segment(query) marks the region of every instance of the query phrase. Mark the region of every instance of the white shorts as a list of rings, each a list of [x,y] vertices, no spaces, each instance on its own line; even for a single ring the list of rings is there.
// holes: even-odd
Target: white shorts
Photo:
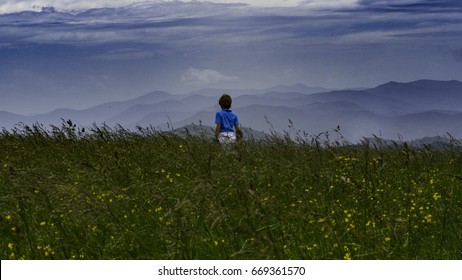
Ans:
[[[236,134],[233,132],[220,132],[219,135],[218,139],[220,143],[224,144],[233,143],[236,141]]]

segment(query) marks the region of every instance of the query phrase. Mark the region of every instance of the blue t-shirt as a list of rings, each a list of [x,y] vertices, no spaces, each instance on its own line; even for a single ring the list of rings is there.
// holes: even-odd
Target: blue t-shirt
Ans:
[[[217,112],[216,115],[215,122],[216,124],[220,124],[221,126],[220,132],[234,132],[234,126],[239,125],[239,121],[237,115],[232,111],[228,109],[224,109],[222,110]]]

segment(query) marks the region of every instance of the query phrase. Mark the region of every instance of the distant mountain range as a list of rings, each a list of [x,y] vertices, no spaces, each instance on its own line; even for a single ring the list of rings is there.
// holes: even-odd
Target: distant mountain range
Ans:
[[[345,139],[354,142],[373,135],[388,139],[397,139],[410,140],[429,137],[450,135],[455,138],[462,139],[462,81],[452,81],[418,80],[413,82],[406,83],[390,82],[373,88],[350,90],[331,90],[310,87],[300,84],[292,86],[278,86],[264,90],[249,89],[245,90],[206,89],[179,95],[161,91],[155,91],[130,100],[105,103],[84,110],[64,109],[57,109],[48,113],[31,116],[23,116],[0,110],[0,126],[9,129],[20,123],[31,124],[35,123],[60,125],[63,120],[71,120],[81,126],[104,123],[109,126],[120,125],[131,130],[138,126],[152,126],[160,129],[179,128],[193,124],[208,126],[214,126],[214,112],[219,109],[217,102],[222,93],[229,92],[233,97],[233,109],[238,115],[243,126],[256,131],[282,133],[303,134],[314,136],[324,132],[331,132],[339,126],[341,133]]]

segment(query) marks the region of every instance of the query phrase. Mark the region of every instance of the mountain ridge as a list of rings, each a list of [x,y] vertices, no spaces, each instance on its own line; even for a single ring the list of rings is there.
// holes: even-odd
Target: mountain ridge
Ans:
[[[0,111],[0,127],[11,128],[18,123],[26,123],[58,124],[68,119],[81,126],[88,126],[94,124],[120,125],[129,128],[134,128],[138,125],[160,127],[181,127],[194,124],[214,125],[214,113],[219,110],[218,97],[228,91],[233,97],[233,109],[238,114],[242,125],[258,131],[271,132],[286,132],[292,130],[305,131],[309,136],[332,130],[339,126],[346,139],[354,141],[373,135],[381,135],[390,139],[404,138],[413,139],[450,134],[462,139],[462,82],[454,80],[449,81],[419,80],[407,83],[389,82],[372,88],[353,90],[349,89],[325,91],[317,93],[306,93],[313,88],[300,84],[289,86],[277,86],[266,89],[240,89],[235,92],[222,89],[206,89],[183,94],[174,94],[164,91],[153,91],[128,100],[107,102],[81,110],[60,108],[47,113],[30,116],[24,116],[4,111]],[[297,88],[305,93],[293,90]]]

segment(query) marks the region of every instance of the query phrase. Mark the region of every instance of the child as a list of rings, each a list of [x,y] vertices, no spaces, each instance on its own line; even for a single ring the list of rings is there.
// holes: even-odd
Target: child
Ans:
[[[216,125],[215,132],[215,138],[221,143],[227,144],[228,143],[232,143],[236,141],[236,139],[241,140],[243,135],[237,115],[232,111],[230,110],[232,102],[231,96],[227,94],[223,94],[219,100],[219,104],[222,110],[216,113],[215,121]]]

